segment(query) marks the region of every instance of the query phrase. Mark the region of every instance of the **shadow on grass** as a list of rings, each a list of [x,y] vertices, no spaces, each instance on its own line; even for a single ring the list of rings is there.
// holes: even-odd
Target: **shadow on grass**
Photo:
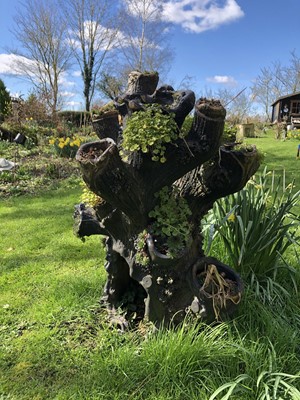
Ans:
[[[0,272],[6,272],[37,264],[38,265],[56,264],[61,264],[65,262],[68,264],[81,261],[83,263],[87,261],[91,258],[99,259],[99,265],[104,264],[104,248],[101,242],[100,235],[98,238],[98,243],[94,240],[89,243],[82,243],[78,238],[78,245],[58,242],[55,246],[55,252],[50,252],[54,250],[49,248],[49,252],[42,254],[37,248],[37,253],[32,252],[32,254],[25,255],[21,252],[15,253],[12,251],[6,252],[5,256],[0,259]]]

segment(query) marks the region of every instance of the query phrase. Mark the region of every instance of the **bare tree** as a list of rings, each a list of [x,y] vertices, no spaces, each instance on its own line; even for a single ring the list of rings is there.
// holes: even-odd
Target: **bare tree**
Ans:
[[[243,89],[239,91],[235,91],[227,89],[219,89],[214,93],[213,97],[219,99],[223,106],[226,108],[227,114],[226,118],[232,122],[233,124],[237,124],[241,123],[248,117],[253,113],[253,101],[249,92],[247,88],[243,88]]]
[[[96,85],[96,89],[100,91],[104,96],[112,100],[113,100],[123,92],[124,92],[125,88],[124,84],[124,80],[120,77],[115,76],[106,72],[104,72],[99,80]]]
[[[286,91],[288,94],[295,93],[300,90],[300,59],[297,55],[294,49],[290,54],[291,56],[290,60],[288,65],[281,68],[279,72],[279,77],[284,84]]]
[[[263,107],[265,116],[267,121],[270,121],[270,106],[277,96],[279,92],[274,84],[274,72],[269,68],[262,68],[261,73],[256,79],[252,87],[251,88],[253,96],[256,102],[260,103]]]
[[[15,24],[12,31],[19,44],[20,44],[24,52],[14,51],[18,57],[14,67],[20,75],[25,76],[33,85],[37,92],[41,93],[46,100],[49,108],[54,115],[58,108],[60,100],[59,98],[60,80],[63,74],[69,67],[70,56],[71,54],[65,39],[66,26],[61,17],[59,9],[53,2],[44,0],[27,0],[18,11],[14,19]]]
[[[146,71],[158,71],[161,77],[164,77],[170,67],[173,56],[173,52],[169,46],[167,38],[168,28],[168,24],[161,19],[163,4],[162,0],[123,0],[124,8],[121,12],[122,14],[122,35],[119,36],[119,47],[123,56],[123,69],[128,71],[133,70]]]
[[[265,67],[261,69],[260,73],[255,80],[253,85],[251,88],[253,96],[258,103],[262,104],[266,116],[269,121],[270,117],[270,106],[278,97],[294,93],[300,90],[300,60],[295,51],[292,50],[289,64],[285,65],[278,61],[274,62],[270,67]]]
[[[108,53],[113,47],[117,32],[113,27],[115,19],[113,17],[113,2],[109,0],[62,0],[61,5],[68,21],[69,42],[74,56],[79,66],[83,81],[83,91],[86,111],[90,111],[91,102],[94,94],[96,82],[103,63]]]

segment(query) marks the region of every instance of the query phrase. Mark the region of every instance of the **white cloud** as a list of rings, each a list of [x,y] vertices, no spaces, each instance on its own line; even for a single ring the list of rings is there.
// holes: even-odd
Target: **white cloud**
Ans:
[[[70,107],[74,109],[83,109],[83,107],[82,102],[76,101],[67,101],[69,102],[64,102],[64,105]]]
[[[198,33],[217,28],[222,25],[232,22],[244,16],[244,13],[238,4],[236,0],[170,0],[164,4],[163,18],[172,23],[180,25],[185,29],[191,32]]]
[[[18,56],[13,54],[0,54],[0,73],[10,75],[24,76],[24,72],[21,71],[23,70],[17,67],[21,65],[20,64],[29,66],[28,67],[29,72],[30,71],[34,65],[34,62],[27,58],[22,56]]]
[[[139,0],[132,1],[130,0],[123,0],[128,12],[133,16],[136,17],[143,15],[148,21],[155,20],[160,13],[161,11],[161,2],[156,0],[149,1]]]
[[[75,90],[76,90],[77,80],[76,76],[75,78],[72,72],[70,73],[67,71],[61,71],[58,79],[58,83],[60,86],[60,90],[64,89],[66,93],[72,93],[70,92],[71,90],[73,94],[74,89]]]
[[[210,77],[206,79],[209,82],[218,84],[235,85],[237,84],[236,80],[233,77],[224,75],[215,75],[214,77]]]
[[[66,72],[62,72],[59,77],[58,82],[60,85],[66,88],[69,87],[74,87],[76,84],[77,83],[73,81],[68,79],[68,74]]]
[[[123,38],[123,34],[121,32],[99,25],[95,21],[91,21],[85,20],[83,27],[83,31],[86,45],[88,43],[91,36],[95,37],[94,48],[98,51],[103,51],[112,50],[118,43]],[[71,31],[70,29],[69,34],[70,37],[68,41],[69,45],[78,51],[81,51],[82,44],[81,41],[81,35],[83,34],[78,31]]]
[[[72,74],[73,77],[81,77],[81,75],[82,75],[80,70],[75,70],[77,71],[73,71]]]
[[[64,91],[60,93],[62,97],[72,98],[72,97],[76,96],[76,93],[72,92]]]

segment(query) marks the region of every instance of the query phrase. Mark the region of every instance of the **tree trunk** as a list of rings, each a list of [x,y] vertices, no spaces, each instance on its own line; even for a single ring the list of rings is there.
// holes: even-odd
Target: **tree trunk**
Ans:
[[[107,236],[106,245],[107,254],[106,261],[107,280],[103,298],[111,312],[121,306],[130,310],[135,310],[138,315],[158,325],[181,322],[187,313],[192,313],[207,321],[222,318],[235,310],[242,294],[242,283],[239,276],[229,267],[214,258],[206,257],[202,249],[201,220],[217,199],[240,190],[259,167],[259,160],[256,149],[235,150],[235,146],[220,146],[226,112],[220,102],[201,98],[196,103],[193,91],[176,91],[168,85],[156,90],[141,91],[141,84],[145,87],[145,80],[157,82],[157,76],[135,73],[130,78],[128,91],[116,101],[115,105],[125,124],[132,114],[146,109],[148,104],[157,104],[167,114],[172,115],[179,129],[194,106],[193,124],[187,135],[165,144],[165,163],[153,161],[150,153],[138,150],[130,153],[126,161],[121,155],[123,139],[122,126],[116,128],[116,120],[101,130],[101,125],[109,120],[98,121],[100,141],[85,144],[79,149],[76,157],[80,164],[84,180],[90,189],[104,200],[101,204],[91,209],[83,205],[77,206],[75,227],[78,235],[103,234]],[[164,236],[164,231],[168,233],[168,213],[161,222],[166,224],[159,233],[154,227],[160,222],[155,213],[162,209],[160,195],[165,189],[168,197],[178,205],[170,208],[170,214],[182,210],[181,204],[186,204],[189,210],[186,219],[178,228],[190,232],[186,238]],[[177,250],[172,252],[169,239],[179,241],[180,245]]]

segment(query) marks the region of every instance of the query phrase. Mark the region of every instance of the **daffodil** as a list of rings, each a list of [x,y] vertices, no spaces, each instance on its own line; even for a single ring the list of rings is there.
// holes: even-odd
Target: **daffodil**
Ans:
[[[234,222],[236,219],[236,217],[234,213],[231,213],[228,217],[228,221],[230,222]]]

